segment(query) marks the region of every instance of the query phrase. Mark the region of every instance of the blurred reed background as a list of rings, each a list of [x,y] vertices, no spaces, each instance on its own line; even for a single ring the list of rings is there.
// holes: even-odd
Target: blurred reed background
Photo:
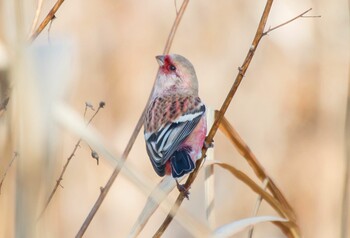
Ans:
[[[56,123],[52,117],[52,107],[57,102],[64,102],[83,117],[86,101],[97,107],[100,101],[106,102],[106,107],[98,113],[91,126],[103,136],[103,140],[119,155],[123,151],[148,98],[157,70],[155,55],[161,54],[176,13],[173,0],[146,1],[65,1],[57,13],[49,32],[46,28],[27,50],[21,36],[28,35],[36,10],[37,0],[13,1],[2,0],[0,4],[0,71],[1,101],[10,95],[8,110],[0,113],[0,177],[4,173],[15,151],[20,153],[8,171],[1,189],[0,200],[0,237],[14,237],[16,225],[25,214],[16,213],[15,207],[23,203],[32,217],[41,210],[63,167],[79,138]],[[339,237],[340,233],[342,191],[345,166],[345,118],[349,76],[349,3],[344,0],[330,1],[324,0],[274,1],[267,26],[275,26],[312,7],[314,9],[307,15],[321,15],[321,18],[301,18],[271,33],[262,40],[245,77],[226,115],[295,209],[303,237],[316,237],[320,238]],[[266,1],[193,0],[189,3],[170,52],[185,55],[195,66],[200,85],[200,96],[212,110],[220,107],[249,48]],[[113,170],[113,166],[101,157],[98,167],[86,142],[82,142],[68,168],[61,184],[38,225],[27,224],[29,231],[44,237],[74,237]],[[87,231],[84,237],[126,237],[144,205],[147,197],[124,176],[120,174]],[[216,172],[216,224],[220,225],[251,216],[257,195],[230,174],[218,168]],[[229,163],[254,177],[252,170],[219,131],[215,139],[215,159]],[[134,167],[155,184],[161,180],[153,171],[146,153],[143,137],[140,133],[126,163]],[[181,205],[199,220],[205,222],[203,170],[192,186],[190,199]],[[254,237],[284,237],[280,230],[270,223],[256,225]],[[163,221],[165,213],[159,209],[139,237],[150,237]],[[189,233],[174,220],[163,237],[190,237]],[[40,20],[44,18],[56,1],[44,0]],[[258,214],[277,215],[264,202]],[[247,232],[242,232],[233,237],[247,237]],[[94,112],[87,110],[86,121]],[[30,173],[30,179],[18,175]],[[8,84],[4,78],[11,79]]]

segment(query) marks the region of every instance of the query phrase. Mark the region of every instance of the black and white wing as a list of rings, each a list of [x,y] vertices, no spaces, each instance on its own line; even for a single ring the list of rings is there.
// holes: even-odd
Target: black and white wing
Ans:
[[[191,110],[191,112],[187,114],[182,115],[175,120],[171,122],[167,123],[156,131],[157,132],[149,133],[145,132],[145,136],[147,152],[149,156],[153,166],[155,170],[159,176],[164,176],[165,172],[165,164],[173,154],[177,150],[181,144],[191,133],[197,125],[204,114],[206,109],[204,104],[200,103],[196,110]]]

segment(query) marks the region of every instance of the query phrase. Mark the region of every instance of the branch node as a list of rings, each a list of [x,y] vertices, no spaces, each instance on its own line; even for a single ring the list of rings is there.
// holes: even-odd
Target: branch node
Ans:
[[[92,158],[96,159],[97,163],[98,166],[99,164],[99,156],[97,152],[93,150],[92,149],[91,154]]]
[[[253,45],[251,45],[249,51],[252,52],[254,51],[256,47]]]
[[[239,75],[243,77],[244,77],[243,70],[243,68],[242,67],[238,67]]]

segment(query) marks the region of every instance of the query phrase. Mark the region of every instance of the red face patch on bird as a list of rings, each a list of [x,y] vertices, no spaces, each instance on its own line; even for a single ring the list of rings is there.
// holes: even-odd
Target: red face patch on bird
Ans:
[[[177,69],[175,64],[169,55],[166,55],[164,58],[164,63],[162,67],[161,65],[162,72],[165,74],[169,74],[173,73],[177,75],[178,77],[176,70]]]

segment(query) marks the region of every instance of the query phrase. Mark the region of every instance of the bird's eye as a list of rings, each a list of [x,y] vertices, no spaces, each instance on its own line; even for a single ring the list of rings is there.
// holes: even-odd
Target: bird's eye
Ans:
[[[177,68],[173,65],[170,65],[169,68],[171,71],[175,71],[176,69]]]

